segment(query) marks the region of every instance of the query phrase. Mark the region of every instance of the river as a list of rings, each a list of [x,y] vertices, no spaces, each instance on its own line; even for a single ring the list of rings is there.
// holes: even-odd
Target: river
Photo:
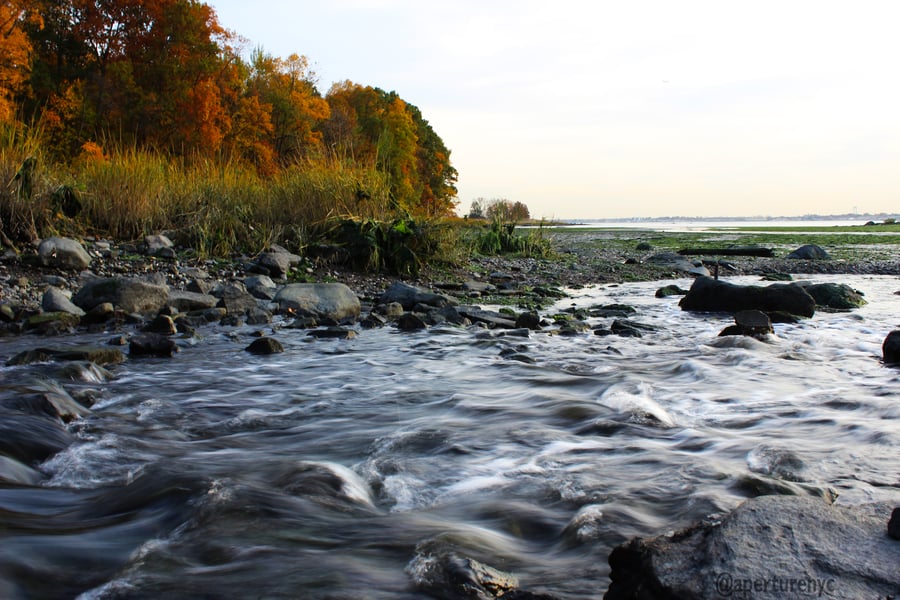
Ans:
[[[114,379],[63,383],[69,390],[92,388],[96,397],[91,415],[68,424],[78,441],[39,466],[46,480],[37,486],[0,485],[0,593],[5,598],[421,598],[422,560],[446,548],[517,576],[522,589],[566,599],[601,598],[608,585],[607,557],[612,548],[634,536],[657,535],[733,508],[761,485],[778,485],[811,494],[838,494],[837,503],[898,502],[900,482],[899,370],[881,365],[881,342],[897,326],[897,277],[815,276],[816,281],[843,281],[864,292],[870,304],[848,313],[823,313],[797,324],[778,325],[768,341],[716,335],[732,320],[725,316],[681,312],[677,298],[655,299],[654,291],[667,282],[689,287],[690,280],[605,285],[577,290],[550,311],[622,302],[638,309],[632,320],[659,328],[639,338],[552,335],[535,331],[525,338],[477,328],[439,327],[411,334],[388,328],[363,331],[352,340],[315,340],[299,330],[276,330],[285,353],[261,358],[244,352],[256,327],[207,327],[172,359],[135,359],[110,368]],[[0,369],[4,395],[36,377],[54,376],[54,364]],[[4,359],[27,347],[73,343],[75,339],[0,338],[0,356]],[[104,342],[110,333],[77,338],[77,342]]]

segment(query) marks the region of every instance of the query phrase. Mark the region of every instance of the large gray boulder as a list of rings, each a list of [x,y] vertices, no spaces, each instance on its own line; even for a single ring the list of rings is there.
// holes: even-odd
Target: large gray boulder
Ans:
[[[76,292],[71,301],[83,310],[88,311],[103,303],[110,303],[119,309],[127,313],[145,313],[156,312],[167,303],[169,291],[168,287],[139,278],[115,277],[111,278],[98,278],[89,280]]]
[[[38,249],[38,260],[42,266],[66,270],[84,270],[91,264],[91,257],[80,243],[74,239],[58,237],[50,237],[40,242]]]
[[[796,284],[774,284],[767,286],[742,286],[706,277],[700,277],[695,280],[687,295],[679,302],[679,306],[686,311],[721,312],[733,313],[744,310],[759,310],[767,313],[782,312],[805,317],[814,316],[816,300],[800,286]]]
[[[86,314],[84,310],[75,305],[64,291],[54,286],[49,286],[44,293],[42,297],[42,310],[46,312],[64,312],[82,316]]]
[[[181,312],[187,312],[199,310],[204,310],[215,307],[220,300],[212,295],[183,290],[171,289],[169,291],[167,304],[175,308]]]
[[[883,503],[858,506],[834,506],[815,498],[792,496],[763,496],[746,501],[723,519],[698,525],[681,532],[650,539],[635,539],[616,548],[609,557],[611,585],[604,598],[608,600],[647,598],[677,598],[687,600],[727,597],[740,598],[821,598],[848,599],[893,597],[900,589],[900,544],[888,537],[887,529],[892,507]]]
[[[341,283],[297,283],[284,286],[275,296],[274,301],[279,304],[280,310],[294,312],[301,316],[309,316],[317,318],[330,318],[338,321],[358,319],[361,307],[359,299],[349,287]]]

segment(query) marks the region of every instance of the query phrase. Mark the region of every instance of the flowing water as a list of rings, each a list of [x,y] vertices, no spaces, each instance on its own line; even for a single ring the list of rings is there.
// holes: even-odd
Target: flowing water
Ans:
[[[3,597],[160,598],[422,598],[423,563],[447,549],[517,575],[521,588],[562,598],[601,598],[608,584],[607,554],[630,537],[661,534],[731,508],[763,488],[838,497],[837,502],[897,501],[900,494],[900,370],[881,365],[881,342],[900,323],[896,277],[844,277],[814,279],[846,282],[867,294],[869,305],[849,313],[821,313],[796,325],[778,325],[769,340],[717,336],[730,317],[682,313],[675,298],[657,299],[652,292],[666,282],[608,285],[576,291],[553,310],[624,302],[639,309],[633,320],[660,328],[639,338],[532,334],[524,337],[475,328],[438,327],[412,334],[389,328],[364,331],[353,340],[314,340],[296,329],[275,332],[287,352],[261,358],[244,352],[254,328],[209,327],[174,358],[135,360],[113,367],[110,381],[63,382],[67,389],[92,387],[97,400],[90,416],[69,423],[77,442],[38,467],[47,479],[38,485],[0,485],[0,593]],[[50,367],[0,367],[0,383],[5,391]],[[23,337],[0,339],[3,359],[24,348],[73,341]]]

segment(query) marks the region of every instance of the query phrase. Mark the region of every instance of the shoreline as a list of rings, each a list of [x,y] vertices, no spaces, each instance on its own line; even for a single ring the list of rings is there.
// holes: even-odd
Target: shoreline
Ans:
[[[655,264],[647,259],[661,252],[671,252],[670,247],[639,249],[639,238],[633,233],[569,229],[553,230],[549,236],[554,256],[550,258],[533,258],[514,256],[475,256],[460,265],[426,265],[417,276],[400,276],[383,273],[358,272],[340,264],[320,263],[306,259],[286,278],[275,282],[344,283],[365,302],[371,302],[395,281],[431,289],[458,290],[468,282],[500,282],[504,292],[494,295],[490,292],[468,294],[464,300],[502,303],[525,302],[534,288],[579,289],[590,285],[663,280],[688,276],[665,264]],[[18,256],[8,251],[0,261],[0,304],[11,306],[18,312],[34,314],[41,312],[41,296],[51,285],[71,294],[89,277],[164,277],[170,288],[183,289],[198,275],[212,282],[233,283],[255,275],[251,265],[253,257],[243,256],[230,259],[199,260],[179,257],[173,253],[167,258],[140,254],[134,244],[103,241],[83,243],[92,259],[90,266],[82,272],[39,266],[31,251]],[[855,259],[808,260],[779,257],[706,256],[686,257],[698,264],[704,260],[712,272],[714,261],[720,261],[719,275],[723,278],[749,275],[788,274],[900,275],[900,259],[894,245],[874,243],[866,246],[865,254]],[[799,235],[788,238],[797,244]]]

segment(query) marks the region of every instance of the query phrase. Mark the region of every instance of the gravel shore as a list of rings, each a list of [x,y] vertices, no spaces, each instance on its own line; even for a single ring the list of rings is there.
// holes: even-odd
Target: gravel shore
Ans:
[[[510,288],[523,290],[537,287],[574,288],[603,283],[659,280],[680,276],[673,269],[653,264],[646,260],[661,249],[634,250],[624,250],[621,243],[606,247],[596,232],[573,229],[554,232],[550,239],[553,249],[553,258],[528,258],[508,256],[473,258],[464,265],[428,267],[415,277],[400,277],[384,274],[358,273],[340,265],[309,262],[301,267],[299,275],[305,281],[333,281],[345,283],[366,301],[375,298],[394,281],[400,279],[423,287],[452,289],[467,281],[505,281]],[[69,291],[77,291],[83,278],[90,276],[137,276],[161,273],[171,287],[182,288],[199,275],[217,281],[236,281],[252,274],[246,269],[252,257],[237,257],[231,260],[195,260],[180,258],[159,258],[140,255],[133,245],[98,241],[84,241],[84,245],[94,260],[87,272],[63,272],[38,266],[31,251],[7,252],[0,261],[0,303],[31,311],[39,311],[43,293],[50,285]],[[900,270],[894,246],[874,247],[863,260],[795,260],[784,258],[724,257],[719,269],[721,276],[810,273],[863,275],[868,274],[897,275]],[[710,263],[720,257],[692,257]]]

